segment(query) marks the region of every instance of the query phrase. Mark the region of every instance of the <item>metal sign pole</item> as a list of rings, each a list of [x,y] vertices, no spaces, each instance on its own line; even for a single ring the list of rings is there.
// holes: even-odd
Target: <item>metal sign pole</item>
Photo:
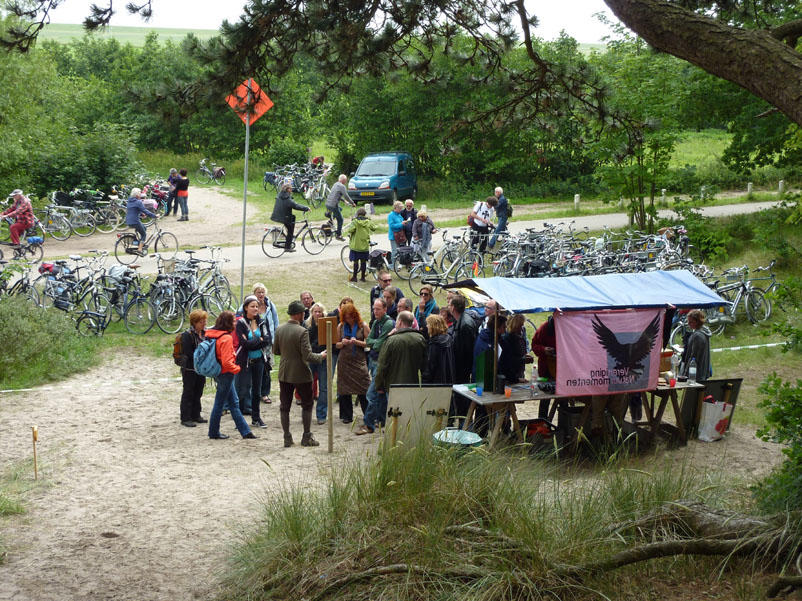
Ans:
[[[240,296],[240,305],[241,307],[244,299],[244,279],[245,257],[246,222],[247,214],[247,198],[248,176],[249,137],[250,129],[250,111],[246,115],[245,124],[246,128],[245,145],[244,178],[243,208],[242,223],[241,250]],[[251,89],[252,79],[249,77],[247,85],[248,89],[247,98],[247,107],[252,103]]]

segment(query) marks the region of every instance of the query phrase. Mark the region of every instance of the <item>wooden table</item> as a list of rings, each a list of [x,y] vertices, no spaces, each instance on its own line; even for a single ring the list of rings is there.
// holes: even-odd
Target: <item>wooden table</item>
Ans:
[[[463,426],[464,431],[472,426],[476,407],[481,406],[486,407],[492,426],[488,447],[492,449],[497,441],[505,413],[509,412],[516,437],[519,442],[524,441],[517,415],[516,404],[527,402],[547,400],[553,402],[548,418],[552,419],[560,402],[574,401],[584,403],[577,430],[581,431],[586,424],[591,411],[591,396],[581,397],[545,393],[539,390],[532,396],[529,387],[518,388],[513,384],[511,397],[487,392],[480,396],[465,384],[453,385],[453,391],[471,401]],[[678,398],[678,391],[693,388],[704,388],[702,384],[678,383],[673,387],[661,385],[643,395],[646,421],[635,424],[647,426],[649,434],[649,443],[653,442],[658,432],[662,430],[677,434],[682,444],[687,444],[687,435],[681,416]],[[669,400],[671,401],[677,426],[665,424],[662,419]],[[577,446],[581,437],[576,436]]]

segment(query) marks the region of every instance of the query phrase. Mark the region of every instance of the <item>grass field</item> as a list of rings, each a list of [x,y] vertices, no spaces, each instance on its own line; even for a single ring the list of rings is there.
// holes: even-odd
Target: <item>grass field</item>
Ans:
[[[184,39],[187,34],[191,33],[201,40],[212,38],[218,34],[217,30],[184,29],[171,29],[148,27],[111,26],[102,31],[90,34],[102,38],[112,38],[118,40],[121,44],[129,43],[133,46],[144,46],[147,35],[152,32],[157,33],[161,41],[170,40],[177,43]],[[51,40],[67,44],[73,40],[82,38],[87,33],[82,25],[51,23],[44,28],[39,37],[43,40]]]
[[[676,144],[675,151],[671,161],[671,167],[683,167],[687,165],[700,165],[720,158],[730,142],[732,135],[722,130],[709,129],[698,132],[685,132],[681,134]]]

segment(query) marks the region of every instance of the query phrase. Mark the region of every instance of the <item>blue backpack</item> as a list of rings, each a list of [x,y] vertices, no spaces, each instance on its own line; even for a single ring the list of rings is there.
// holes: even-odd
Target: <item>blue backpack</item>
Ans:
[[[222,369],[221,365],[216,356],[216,339],[207,338],[200,342],[195,351],[193,356],[195,372],[201,376],[214,378],[220,375]]]

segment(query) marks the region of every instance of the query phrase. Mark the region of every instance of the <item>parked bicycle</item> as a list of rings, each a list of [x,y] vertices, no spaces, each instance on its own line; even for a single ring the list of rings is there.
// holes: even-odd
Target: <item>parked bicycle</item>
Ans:
[[[176,256],[179,246],[178,241],[175,235],[160,228],[158,219],[151,222],[148,227],[153,229],[144,244],[142,253],[146,254],[148,248],[152,246],[155,252],[160,254],[164,259],[171,259]],[[138,236],[133,231],[117,235],[118,239],[115,245],[114,254],[118,262],[122,264],[131,264],[140,256]]]
[[[223,185],[226,179],[226,171],[224,167],[217,167],[217,163],[211,163],[211,168],[206,165],[208,158],[204,158],[199,163],[199,168],[196,174],[196,180],[201,184],[207,184],[213,180],[216,184]]]
[[[36,305],[40,303],[38,293],[33,284],[31,264],[26,267],[21,264],[10,264],[6,261],[0,259],[0,267],[2,267],[2,271],[0,271],[0,298],[20,295],[25,297]],[[17,275],[17,279],[10,284],[9,283]]]

